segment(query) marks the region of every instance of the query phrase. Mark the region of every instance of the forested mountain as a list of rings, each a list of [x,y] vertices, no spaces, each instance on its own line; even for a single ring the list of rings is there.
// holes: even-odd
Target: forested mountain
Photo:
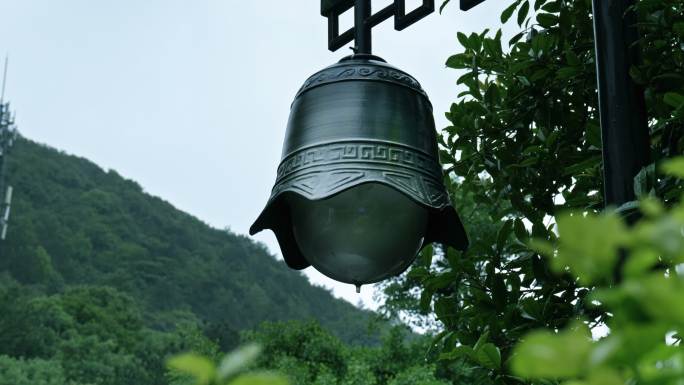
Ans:
[[[237,331],[256,327],[260,322],[314,318],[347,343],[365,343],[375,340],[367,332],[372,313],[360,310],[344,301],[333,298],[327,290],[311,285],[304,276],[288,269],[282,261],[278,261],[263,247],[243,236],[212,228],[198,219],[175,208],[164,200],[146,194],[140,186],[111,170],[106,171],[89,161],[19,137],[12,150],[7,169],[9,181],[15,188],[11,222],[6,242],[0,244],[0,272],[8,272],[12,280],[40,294],[59,294],[76,285],[109,286],[132,297],[142,310],[143,321],[147,327],[161,331],[173,329],[181,319],[196,323],[218,338],[229,341]]]
[[[264,348],[253,368],[284,373],[293,385],[413,384],[446,385],[441,379],[452,374],[455,369],[426,364],[425,357],[431,337],[414,335],[401,324],[391,328],[385,323],[378,323],[372,312],[361,310],[342,300],[333,298],[327,290],[310,285],[304,276],[293,271],[248,238],[211,227],[158,198],[146,194],[139,185],[111,171],[106,172],[88,160],[66,154],[20,137],[13,148],[7,164],[8,178],[15,190],[8,239],[0,244],[0,385],[192,385],[192,378],[166,368],[167,359],[189,352],[215,362],[238,345],[256,343]]]

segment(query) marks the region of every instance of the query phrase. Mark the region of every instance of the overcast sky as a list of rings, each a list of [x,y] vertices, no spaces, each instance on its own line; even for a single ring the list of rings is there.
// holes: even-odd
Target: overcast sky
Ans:
[[[290,104],[297,90],[308,76],[351,52],[345,47],[334,53],[327,51],[327,25],[319,10],[319,0],[278,1],[193,0],[0,0],[0,53],[9,53],[10,61],[6,95],[16,113],[19,130],[25,137],[89,159],[139,183],[148,193],[159,196],[213,226],[245,234],[267,200],[274,181]],[[458,94],[455,84],[458,73],[443,66],[446,59],[459,50],[456,33],[480,32],[485,28],[498,29],[500,12],[510,1],[490,0],[466,13],[459,11],[456,0],[440,15],[435,13],[402,32],[395,32],[391,20],[374,29],[373,52],[418,78],[433,102],[438,129],[446,125],[444,114]],[[351,285],[336,284],[310,268],[305,271],[313,282],[332,288],[335,294],[356,303],[359,299],[372,308],[372,288],[365,287],[360,297]],[[279,256],[278,245],[270,230],[253,237]],[[374,10],[392,1],[373,0]],[[407,10],[420,2],[407,0]]]

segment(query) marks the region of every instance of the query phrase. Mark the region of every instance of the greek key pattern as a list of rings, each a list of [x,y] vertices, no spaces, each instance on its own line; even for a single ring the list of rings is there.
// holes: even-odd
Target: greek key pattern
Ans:
[[[424,95],[426,95],[417,80],[402,71],[376,66],[338,66],[326,69],[309,78],[300,89],[297,93],[298,96],[309,89],[317,86],[343,80],[375,80],[384,81],[397,84],[408,87]]]
[[[291,174],[307,168],[342,163],[385,164],[389,164],[406,168],[435,177],[439,180],[441,176],[441,168],[438,162],[425,154],[411,148],[387,143],[359,142],[337,143],[325,144],[301,150],[290,155],[283,160],[279,166],[276,180],[279,181]]]

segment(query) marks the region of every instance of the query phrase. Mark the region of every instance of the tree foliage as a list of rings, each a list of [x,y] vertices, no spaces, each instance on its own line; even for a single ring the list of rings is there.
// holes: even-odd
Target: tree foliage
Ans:
[[[632,227],[626,226],[620,217],[611,211],[602,215],[565,214],[557,218],[559,237],[557,245],[536,242],[536,248],[548,257],[554,270],[559,273],[569,272],[585,285],[594,287],[589,297],[593,305],[604,309],[611,315],[605,319],[609,333],[605,338],[594,340],[585,319],[579,318],[561,332],[539,331],[526,335],[516,349],[512,361],[512,369],[518,375],[537,380],[566,380],[565,384],[586,385],[659,384],[664,385],[680,384],[684,378],[684,351],[681,345],[681,332],[684,328],[684,277],[680,268],[684,262],[684,204],[678,202],[668,209],[661,200],[651,197],[644,197],[640,205],[644,217]],[[665,164],[663,168],[668,174],[684,177],[684,157]],[[625,264],[621,266],[621,279],[617,280],[613,268],[621,250],[629,255]],[[577,243],[578,237],[585,241]]]
[[[15,188],[12,220],[7,240],[0,245],[0,378],[14,383],[119,385],[126,384],[190,384],[192,379],[167,372],[165,362],[168,357],[184,352],[201,356],[213,362],[240,343],[240,331],[257,327],[263,321],[316,319],[324,326],[316,326],[327,340],[338,344],[312,354],[329,351],[339,355],[347,343],[378,344],[380,338],[373,334],[387,327],[368,329],[374,315],[335,298],[325,289],[313,286],[265,251],[264,247],[227,231],[216,230],[159,199],[145,194],[139,186],[111,171],[105,172],[91,163],[19,137],[9,160],[9,179]],[[327,372],[337,381],[347,361],[346,354],[329,363]],[[292,361],[298,366],[308,358],[303,356]]]
[[[166,356],[187,349],[202,351],[199,347],[214,344],[201,334],[201,342],[185,331],[190,325],[166,333],[154,331],[143,326],[141,310],[132,298],[111,288],[83,286],[71,288],[61,294],[33,296],[15,282],[0,288],[0,329],[1,333],[0,356],[6,357],[8,378],[15,378],[17,382],[33,380],[42,381],[38,377],[45,370],[53,381],[62,377],[62,383],[115,385],[132,383],[165,384],[163,365]]]
[[[247,385],[285,382],[275,371],[285,374],[292,384],[339,385],[405,383],[413,377],[440,385],[438,368],[423,361],[428,341],[400,328],[393,329],[380,325],[368,330],[372,314],[335,299],[327,291],[312,286],[265,252],[264,248],[227,231],[214,230],[156,198],[144,194],[140,187],[110,171],[106,173],[92,163],[19,138],[10,159],[10,179],[16,190],[11,227],[0,260],[0,379],[13,384],[33,383],[50,385],[211,384]],[[249,349],[223,356],[240,344],[258,343],[262,348],[257,356]]]
[[[376,339],[367,330],[373,315],[333,296],[325,289],[311,285],[305,277],[292,271],[266,251],[265,247],[227,230],[214,229],[158,198],[145,194],[140,186],[111,170],[106,172],[87,160],[68,155],[19,137],[7,162],[9,182],[15,187],[12,219],[6,241],[1,244],[0,272],[5,271],[21,283],[43,293],[58,293],[74,285],[110,286],[130,295],[142,304],[143,322],[153,329],[172,330],[180,320],[200,322],[220,341],[225,352],[235,347],[238,331],[255,327],[264,321],[316,318],[333,330],[347,343],[377,343]]]
[[[435,340],[435,349],[448,365],[466,365],[489,377],[491,382],[511,384],[523,381],[510,373],[509,365],[514,345],[532,329],[559,330],[582,318],[592,327],[605,323],[611,316],[603,308],[590,305],[593,279],[619,263],[613,246],[620,241],[598,240],[592,245],[594,257],[571,272],[554,270],[555,264],[528,245],[531,238],[555,244],[557,237],[553,217],[568,210],[595,212],[603,208],[601,146],[590,0],[518,0],[506,4],[501,16],[502,23],[516,23],[520,32],[505,42],[501,30],[456,35],[462,51],[448,58],[446,65],[463,73],[457,81],[462,93],[446,115],[452,125],[444,129],[441,141],[441,160],[449,169],[446,181],[471,237],[472,247],[465,253],[437,248],[425,252],[407,274],[384,286],[389,298],[384,310],[389,314],[434,315],[440,332]],[[655,174],[657,163],[683,152],[684,38],[683,31],[684,3],[680,0],[652,0],[636,2],[641,40],[637,43],[643,58],[629,71],[634,80],[643,87],[646,99],[653,163],[641,170],[634,183],[636,197],[658,196],[668,203],[679,198],[681,187],[672,177]],[[585,246],[591,229],[583,229],[570,244]],[[613,226],[618,235],[622,224],[603,218],[602,226]],[[632,202],[619,209],[621,213],[636,206]]]
[[[315,322],[290,321],[274,323],[266,322],[256,329],[243,333],[243,340],[247,347],[229,355],[217,364],[212,360],[196,355],[186,355],[173,358],[170,362],[172,367],[181,368],[187,373],[192,373],[196,385],[231,384],[239,370],[234,370],[238,365],[253,373],[269,374],[280,373],[293,385],[376,385],[384,384],[399,385],[408,384],[445,385],[449,383],[437,367],[425,362],[424,353],[429,344],[429,337],[412,335],[404,326],[395,326],[384,335],[381,346],[347,346]],[[273,378],[274,384],[281,380]]]

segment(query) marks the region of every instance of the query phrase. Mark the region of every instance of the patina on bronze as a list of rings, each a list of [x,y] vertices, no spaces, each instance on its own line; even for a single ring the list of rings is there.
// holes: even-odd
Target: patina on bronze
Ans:
[[[351,55],[310,77],[298,92],[292,105],[280,164],[271,196],[264,210],[249,230],[252,235],[264,229],[271,229],[276,234],[285,262],[293,269],[303,269],[313,263],[315,267],[334,279],[358,285],[377,281],[400,273],[410,265],[418,250],[409,250],[409,258],[391,266],[374,266],[374,272],[334,272],[316,264],[317,255],[304,255],[293,230],[293,207],[306,208],[307,202],[325,202],[347,191],[368,184],[378,184],[400,193],[409,203],[400,202],[401,207],[424,209],[426,224],[419,228],[421,239],[418,249],[432,242],[438,242],[464,251],[468,244],[466,233],[443,185],[443,172],[438,160],[436,133],[431,103],[418,82],[410,75],[388,64],[379,57],[366,54]]]

